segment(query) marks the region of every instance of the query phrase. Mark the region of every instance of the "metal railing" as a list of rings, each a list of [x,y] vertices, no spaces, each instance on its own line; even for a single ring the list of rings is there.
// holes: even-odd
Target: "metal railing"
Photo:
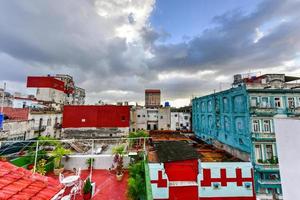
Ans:
[[[0,141],[0,157],[5,158],[12,163],[20,167],[23,167],[28,169],[32,168],[33,173],[35,173],[37,168],[38,161],[44,158],[48,160],[47,162],[49,165],[53,162],[53,158],[51,155],[54,150],[59,147],[62,147],[66,149],[71,150],[71,154],[65,155],[66,159],[73,156],[79,157],[81,156],[86,158],[100,155],[113,155],[113,149],[118,146],[124,146],[124,154],[127,155],[131,152],[135,152],[142,153],[144,159],[146,158],[147,150],[146,145],[149,141],[149,137],[143,137],[139,138],[121,138],[93,139],[64,139],[60,140],[50,139],[49,140],[45,139],[40,140]]]

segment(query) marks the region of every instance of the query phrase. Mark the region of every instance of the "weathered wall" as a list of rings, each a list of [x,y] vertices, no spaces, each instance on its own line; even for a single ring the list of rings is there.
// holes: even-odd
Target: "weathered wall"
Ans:
[[[65,158],[63,158],[62,162],[64,166],[65,169],[69,170],[73,170],[74,167],[78,169],[79,168],[83,169],[87,169],[88,167],[86,163],[86,160],[92,156],[90,155],[70,155],[68,160],[67,162]],[[95,158],[94,169],[108,169],[112,167],[114,155],[93,155],[92,157]],[[130,158],[128,156],[124,156],[124,168],[127,168],[130,162]]]

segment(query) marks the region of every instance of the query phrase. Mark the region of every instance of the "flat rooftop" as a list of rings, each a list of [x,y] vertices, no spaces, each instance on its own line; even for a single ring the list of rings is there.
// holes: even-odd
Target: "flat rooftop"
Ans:
[[[181,134],[175,133],[167,134],[169,133],[162,133],[158,134],[151,134],[152,141],[149,147],[148,145],[148,160],[150,163],[167,162],[179,160],[184,160],[193,159],[197,157],[191,151],[196,152],[199,159],[203,162],[243,162],[243,161],[235,157],[223,150],[217,148],[201,140],[194,138],[190,138],[185,136]],[[179,144],[183,142],[185,144]]]
[[[129,176],[127,170],[124,174],[124,178],[120,182],[116,180],[116,176],[108,170],[93,169],[92,176],[92,181],[96,183],[96,186],[95,193],[92,199],[95,200],[106,200],[110,199],[119,200],[126,200],[128,199],[127,194],[127,187],[128,187],[127,183]],[[81,179],[84,180],[90,175],[90,171],[88,170],[82,170],[81,173]],[[74,173],[69,171],[64,171],[64,176],[66,177],[72,175],[74,175]],[[60,178],[52,173],[47,175],[48,176],[54,178],[58,180]],[[81,194],[77,194],[75,198],[77,200],[82,200],[83,198]]]

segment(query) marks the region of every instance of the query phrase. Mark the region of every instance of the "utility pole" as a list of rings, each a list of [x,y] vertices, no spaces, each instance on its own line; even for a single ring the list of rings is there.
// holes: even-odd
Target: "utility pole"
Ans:
[[[5,81],[4,84],[2,95],[2,101],[0,114],[1,112],[3,114],[4,103],[5,97],[6,83]]]

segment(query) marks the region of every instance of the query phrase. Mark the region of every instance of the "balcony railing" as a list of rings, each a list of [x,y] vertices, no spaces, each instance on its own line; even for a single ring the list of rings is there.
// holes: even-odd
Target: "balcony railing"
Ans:
[[[287,108],[287,114],[289,115],[300,116],[300,107],[295,107],[297,108]]]
[[[283,196],[279,194],[274,194],[274,195],[270,193],[259,193],[256,195],[257,199],[264,200],[273,200],[274,198],[278,200],[283,200]]]
[[[258,183],[266,185],[277,185],[281,184],[281,183],[280,179],[260,179],[262,178],[258,179]]]
[[[250,109],[250,113],[254,115],[263,116],[273,116],[277,114],[277,109],[273,107],[251,107]]]
[[[275,139],[275,133],[265,133],[259,132],[255,132],[253,133],[252,134],[252,138],[258,140],[266,140]]]
[[[46,130],[46,126],[44,125],[40,126],[34,126],[33,128],[34,132],[42,132]]]
[[[279,165],[278,163],[274,164],[266,163],[256,163],[255,168],[259,171],[267,172],[268,171],[272,172],[275,171],[279,171]]]

